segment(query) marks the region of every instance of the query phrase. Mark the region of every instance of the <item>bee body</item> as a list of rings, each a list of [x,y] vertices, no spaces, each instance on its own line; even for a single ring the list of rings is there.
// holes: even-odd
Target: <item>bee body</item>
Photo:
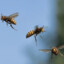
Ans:
[[[27,38],[33,35],[34,34],[34,30],[32,30],[28,32],[26,36],[26,38]]]
[[[56,55],[58,55],[59,51],[56,47],[53,47],[52,49],[52,53]]]
[[[2,20],[6,22],[8,22],[12,24],[16,25],[16,21],[12,18],[6,16],[2,16],[1,19]]]
[[[36,34],[36,37],[39,33],[44,32],[44,28],[42,27],[36,27],[36,29],[34,30],[29,31],[26,36],[26,38],[27,38],[35,34]]]
[[[12,24],[16,25],[16,21],[12,18],[9,20]]]
[[[8,26],[9,23],[10,25],[14,30],[14,26],[13,28],[12,24],[16,25],[16,21],[13,19],[18,16],[18,13],[13,13],[15,14],[12,14],[8,16],[1,16],[2,23],[4,20]],[[16,30],[16,29],[15,28],[15,30]]]
[[[42,30],[42,28],[37,28],[34,32],[35,34],[39,34]]]
[[[6,21],[7,19],[7,17],[5,16],[1,16],[1,20]]]

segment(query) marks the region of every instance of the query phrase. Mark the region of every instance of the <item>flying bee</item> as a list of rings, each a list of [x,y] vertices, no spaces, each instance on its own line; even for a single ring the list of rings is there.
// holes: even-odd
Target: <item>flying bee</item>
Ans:
[[[14,30],[14,26],[13,28],[12,24],[16,25],[16,21],[13,19],[18,16],[18,13],[13,13],[15,14],[12,14],[8,16],[2,16],[1,14],[1,18],[2,22],[4,21],[8,24],[6,25],[10,24],[10,25]]]
[[[28,38],[32,36],[33,34],[35,38],[36,43],[37,41],[36,36],[42,32],[46,32],[44,31],[44,27],[41,27],[35,26],[35,30],[32,30],[27,33],[26,38]],[[40,36],[41,38],[41,35]]]
[[[56,55],[56,57],[59,53],[62,57],[64,55],[59,51],[64,48],[64,45],[62,45],[58,47],[52,47],[52,49],[40,49],[40,51],[47,52],[51,52],[51,62],[52,60],[53,55]]]

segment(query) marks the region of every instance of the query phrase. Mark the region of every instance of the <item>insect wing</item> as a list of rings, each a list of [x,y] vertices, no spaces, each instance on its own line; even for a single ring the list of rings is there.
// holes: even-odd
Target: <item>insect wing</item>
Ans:
[[[46,52],[50,52],[52,50],[50,49],[40,49],[40,51]]]
[[[64,45],[62,45],[57,48],[61,49],[64,48]]]
[[[38,27],[38,26],[37,24],[35,27],[35,31]]]
[[[59,51],[60,56],[62,56],[64,55],[60,52]]]
[[[14,18],[18,16],[18,13],[13,13],[15,14],[12,14],[8,17]]]

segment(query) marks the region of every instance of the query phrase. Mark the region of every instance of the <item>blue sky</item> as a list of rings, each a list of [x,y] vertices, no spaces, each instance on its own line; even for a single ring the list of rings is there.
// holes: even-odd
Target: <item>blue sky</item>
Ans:
[[[36,64],[41,61],[44,62],[45,59],[46,61],[47,57],[46,58],[47,54],[44,53],[37,50],[41,47],[40,46],[42,47],[40,48],[46,48],[47,46],[46,47],[44,43],[46,43],[42,41],[43,43],[43,45],[38,45],[36,48],[34,37],[33,36],[27,39],[25,37],[28,31],[32,30],[33,28],[34,30],[34,26],[37,25],[41,26],[45,25],[43,26],[48,26],[48,28],[46,28],[47,32],[48,32],[53,36],[52,34],[55,34],[55,27],[53,26],[56,26],[56,16],[55,18],[56,10],[56,1],[54,0],[7,0],[3,1],[5,0],[0,0],[0,15],[2,12],[2,14],[7,16],[16,12],[20,13],[19,14],[19,16],[15,18],[15,19],[17,23],[16,27],[15,25],[13,25],[16,30],[17,28],[17,31],[13,30],[9,25],[7,26],[5,22],[2,23],[1,19],[0,22],[0,64]],[[48,35],[48,33],[44,33],[46,34],[42,34],[44,35]]]

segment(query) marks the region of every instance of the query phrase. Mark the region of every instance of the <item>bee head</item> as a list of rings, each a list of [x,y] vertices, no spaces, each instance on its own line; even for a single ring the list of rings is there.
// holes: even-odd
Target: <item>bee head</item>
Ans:
[[[44,28],[42,28],[42,32],[44,32]]]
[[[53,52],[55,53],[56,52],[56,48],[53,48],[52,51]]]
[[[52,54],[53,52],[56,56],[59,52],[59,50],[55,47],[53,48],[52,49]]]
[[[5,18],[5,16],[1,16],[1,20],[4,20]]]

